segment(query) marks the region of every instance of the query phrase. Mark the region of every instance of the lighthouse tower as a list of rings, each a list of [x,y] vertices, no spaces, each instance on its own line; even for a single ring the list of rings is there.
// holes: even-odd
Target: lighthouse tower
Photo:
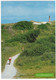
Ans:
[[[50,15],[49,17],[49,24],[50,22]]]

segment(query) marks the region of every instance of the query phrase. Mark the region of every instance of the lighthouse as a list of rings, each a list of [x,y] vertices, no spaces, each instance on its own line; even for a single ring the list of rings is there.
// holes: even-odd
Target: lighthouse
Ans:
[[[49,24],[50,22],[50,15],[49,17]]]

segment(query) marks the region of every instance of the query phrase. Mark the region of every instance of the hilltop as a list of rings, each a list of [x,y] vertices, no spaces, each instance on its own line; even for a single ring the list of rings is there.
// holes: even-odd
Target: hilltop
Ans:
[[[33,23],[37,23],[39,22],[31,21],[22,21],[20,22],[9,24],[2,24],[1,26],[2,42],[2,70],[4,69],[6,62],[7,61],[9,56],[12,56],[20,52],[21,52],[21,55],[16,59],[15,64],[14,64],[17,69],[20,73],[20,75],[17,73],[16,77],[19,78],[17,77],[30,78],[37,78],[34,75],[37,73],[54,73],[55,75],[55,22],[53,21],[52,20],[51,24],[47,22],[44,24],[43,25],[42,21],[40,25],[37,24],[37,25]],[[23,48],[24,46],[24,50]]]

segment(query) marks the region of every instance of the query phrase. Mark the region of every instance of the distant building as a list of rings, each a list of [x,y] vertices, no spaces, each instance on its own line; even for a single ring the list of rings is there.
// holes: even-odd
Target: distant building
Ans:
[[[50,15],[49,17],[49,24],[50,22]]]

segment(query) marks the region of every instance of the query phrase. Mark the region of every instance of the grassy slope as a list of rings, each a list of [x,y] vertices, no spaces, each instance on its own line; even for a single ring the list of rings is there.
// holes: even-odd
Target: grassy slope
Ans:
[[[8,61],[9,56],[13,56],[17,54],[22,51],[22,48],[24,44],[19,42],[20,41],[9,43],[10,42],[7,43],[6,41],[11,39],[15,36],[19,34],[22,34],[27,32],[29,30],[17,30],[12,28],[14,24],[15,23],[10,23],[12,24],[3,24],[1,25],[1,41],[2,47],[1,45],[2,58],[1,56],[2,60],[2,70],[3,72],[7,59]],[[4,28],[2,28],[3,25],[4,25]]]
[[[16,58],[15,65],[17,67],[18,71],[19,72],[20,72],[20,75],[19,74],[19,73],[18,74],[17,72],[16,78],[19,77],[19,76],[24,78],[35,78],[34,74],[36,73],[49,72],[54,73],[55,70],[54,63],[51,63],[51,60],[43,61],[41,60],[41,56],[30,56],[32,57],[26,56],[19,56],[17,60]],[[7,29],[2,30],[2,71],[4,68],[5,64],[8,59],[9,56],[12,56],[22,51],[22,46],[24,46],[26,47],[25,48],[28,48],[26,46],[29,44],[26,43],[25,45],[23,44],[25,43],[21,43],[18,41],[9,43],[5,43],[6,40],[12,39],[12,37],[18,35],[16,34],[21,34],[22,32],[22,34],[27,32],[29,30],[13,30],[11,27],[10,31],[8,27]],[[50,29],[48,30],[43,30],[45,31],[40,30],[41,32],[39,36],[37,38],[37,42],[40,38],[41,39],[48,36],[49,35],[50,35],[54,34],[55,28],[54,27],[54,23],[51,24],[52,27],[47,27]],[[11,24],[5,24],[5,28],[6,26],[9,27],[13,25],[14,24],[9,25]],[[36,25],[34,25],[35,29],[38,29],[38,26]]]
[[[19,56],[17,60],[16,58],[15,65],[17,67],[18,71],[16,77],[19,78],[17,77],[26,78],[36,78],[34,75],[37,73],[54,73],[55,75],[55,64],[54,64],[55,62],[56,61],[52,62],[53,58],[52,60],[50,59],[45,60],[41,60],[41,56],[33,56],[29,57],[31,56],[27,56],[23,55],[25,56]],[[40,30],[41,32],[39,36],[37,37],[37,41],[39,41],[39,38],[41,42],[41,39],[48,38],[48,36],[49,36],[55,35],[55,25],[54,21],[51,25],[51,27],[49,24],[48,29],[49,30],[43,30],[45,31]],[[48,53],[52,52],[53,54],[53,50],[50,48],[51,49]],[[52,47],[52,43],[49,43],[48,43],[48,45],[50,44]],[[35,25],[35,27],[39,28],[38,27],[38,26]],[[46,57],[43,55],[42,55],[42,56]],[[54,43],[53,44],[55,47]],[[45,45],[44,48],[46,45],[45,43]],[[38,46],[38,43],[37,44]],[[43,44],[44,44],[44,43],[43,42]],[[26,43],[26,45],[27,45],[27,44]],[[33,46],[34,46],[34,45],[33,44]],[[47,47],[48,47],[49,46],[47,46]],[[26,46],[26,48],[27,48],[27,47]],[[30,50],[30,49],[29,48],[29,50]],[[22,53],[23,53],[23,52],[22,51]],[[30,52],[29,53],[30,55]],[[55,57],[54,56],[54,58],[55,58]],[[20,73],[20,74],[19,75],[19,73]]]
[[[20,33],[21,33],[21,31],[13,30],[12,28],[10,29],[9,30],[10,26],[14,25],[12,24],[2,24],[5,25],[5,29],[2,29],[1,31],[2,37],[1,38],[1,42],[2,46],[1,47],[2,55],[1,59],[2,57],[2,70],[3,72],[7,59],[8,61],[9,56],[13,56],[19,53],[20,51],[21,53],[21,48],[23,44],[22,44],[19,42],[5,43],[5,41],[10,39],[14,36],[15,36]]]
[[[22,46],[19,42],[16,42],[12,43],[2,43],[2,72],[4,68],[7,60],[8,60],[9,56],[13,56],[19,53],[20,51],[21,53],[21,46]]]
[[[29,58],[31,57],[19,57],[18,61],[19,60],[20,61],[19,64],[23,64],[19,66],[18,64],[16,67],[18,71],[15,77],[18,78],[18,77],[25,78],[36,78],[35,75],[37,73],[54,73],[55,71],[55,66],[49,62],[51,61],[49,60],[45,61],[37,60],[41,58],[37,57],[38,56],[33,57]],[[16,61],[15,64],[17,61],[16,59]],[[30,59],[32,60],[29,60]],[[20,74],[19,75],[19,73],[20,73]]]

